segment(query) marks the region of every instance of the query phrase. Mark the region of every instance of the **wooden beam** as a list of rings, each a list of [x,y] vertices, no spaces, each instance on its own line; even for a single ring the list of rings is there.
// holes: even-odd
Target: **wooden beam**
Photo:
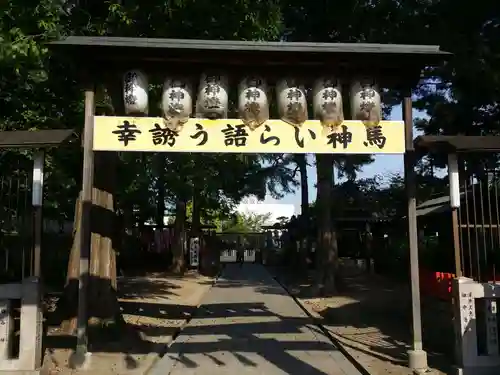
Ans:
[[[72,129],[54,129],[52,130],[16,131],[0,131],[0,149],[11,148],[40,148],[44,147],[57,146],[68,140],[75,131]]]

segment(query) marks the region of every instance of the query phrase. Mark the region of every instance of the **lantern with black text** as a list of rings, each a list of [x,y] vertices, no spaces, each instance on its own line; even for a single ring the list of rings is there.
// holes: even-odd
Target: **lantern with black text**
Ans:
[[[147,77],[141,70],[132,70],[125,73],[123,80],[124,110],[126,114],[141,114],[143,115],[148,113],[148,82]]]
[[[371,80],[360,80],[352,83],[351,86],[351,114],[353,119],[372,124],[376,124],[380,122],[382,118],[381,97],[377,85]]]
[[[323,127],[328,128],[337,126],[344,120],[343,109],[343,104],[340,84],[338,81],[332,78],[322,78],[317,79],[313,87],[313,110],[315,119],[320,120]]]
[[[276,86],[279,115],[281,119],[286,122],[295,126],[300,126],[306,121],[308,116],[306,95],[304,86],[294,79],[281,79]]]
[[[197,99],[196,112],[197,117],[203,117],[211,119],[227,118],[228,104],[228,80],[226,76],[219,74],[203,74],[201,78]]]
[[[188,80],[180,78],[172,78],[170,77],[165,80],[162,97],[162,108],[166,126],[175,131],[179,131],[183,124],[187,122],[193,111],[193,98],[192,87]]]
[[[245,125],[247,125],[252,130],[263,124],[263,123],[269,119],[269,105],[267,91],[267,84],[263,78],[254,76],[256,77],[246,77],[240,82],[238,90],[238,108],[239,116]]]

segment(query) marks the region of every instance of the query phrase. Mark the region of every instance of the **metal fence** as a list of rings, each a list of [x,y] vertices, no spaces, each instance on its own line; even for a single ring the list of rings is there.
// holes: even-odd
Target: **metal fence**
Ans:
[[[0,176],[0,282],[20,282],[26,277],[33,275],[33,211],[31,199],[32,195],[32,178],[33,162],[22,155],[16,154],[16,158],[7,156],[0,159],[0,165],[2,172]]]
[[[455,239],[460,255],[459,261],[463,276],[469,277],[477,281],[486,282],[496,280],[500,258],[500,218],[499,199],[500,193],[499,180],[496,174],[490,173],[488,180],[478,180],[470,178],[464,178],[462,182],[461,204],[455,213],[456,217],[454,227],[458,227],[458,235]]]

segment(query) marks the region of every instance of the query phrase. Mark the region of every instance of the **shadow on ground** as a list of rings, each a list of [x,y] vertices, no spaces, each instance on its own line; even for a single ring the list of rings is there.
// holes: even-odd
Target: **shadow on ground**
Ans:
[[[311,325],[312,321],[308,318],[293,318],[277,315],[270,311],[264,303],[216,303],[203,305],[196,313],[192,306],[149,303],[124,302],[121,306],[124,314],[139,314],[152,318],[163,318],[176,319],[189,317],[193,313],[195,318],[210,321],[222,317],[225,324],[210,324],[194,327],[188,326],[182,331],[183,335],[196,336],[199,342],[191,342],[183,346],[182,351],[177,360],[189,368],[196,368],[202,365],[192,358],[192,354],[200,354],[219,367],[228,365],[227,360],[221,360],[215,353],[227,350],[232,359],[246,367],[255,368],[258,364],[244,352],[250,351],[289,374],[307,374],[316,375],[331,374],[317,369],[310,364],[297,357],[296,353],[315,352],[329,352],[337,350],[326,339],[322,341],[294,341],[293,336],[300,335],[304,329],[313,329],[316,335],[323,335],[320,330]],[[161,349],[141,340],[139,336],[135,340],[96,342],[92,343],[91,352],[123,353],[128,368],[132,369],[136,367],[133,356],[139,354],[146,354]],[[284,293],[282,288],[267,287],[263,283],[238,280],[237,277],[220,281],[218,286],[224,288],[243,286],[252,287],[259,293]],[[67,341],[68,337],[52,337],[45,341],[48,349],[75,347],[75,340]],[[171,327],[128,327],[133,330],[138,329],[152,337],[173,334]],[[292,337],[289,339],[282,339],[283,335]],[[206,337],[210,342],[203,342]]]
[[[118,287],[120,298],[128,299],[145,299],[143,298],[152,299],[164,299],[173,295],[177,296],[178,294],[174,292],[181,287],[168,281],[160,277],[140,277],[122,278],[118,279]],[[169,275],[169,279],[173,278]]]
[[[180,363],[184,369],[202,369],[200,373],[209,373],[210,369],[217,368],[223,373],[234,369],[235,361],[240,365],[236,368],[240,371],[242,366],[252,373],[265,373],[271,364],[287,374],[312,374],[316,375],[345,373],[341,367],[336,368],[335,364],[344,361],[348,366],[352,366],[314,323],[313,320],[303,314],[286,316],[275,313],[266,303],[256,302],[261,294],[265,300],[267,294],[279,294],[289,298],[285,290],[275,283],[271,286],[257,276],[253,278],[247,277],[253,272],[248,270],[254,267],[256,272],[259,266],[244,266],[247,270],[239,271],[239,266],[230,266],[232,271],[224,273],[224,277],[217,282],[217,289],[251,288],[255,293],[252,297],[253,301],[233,303],[205,303],[196,313],[193,320],[182,332],[182,339],[169,349],[169,358]],[[170,368],[165,367],[158,370],[169,374]],[[173,373],[183,373],[182,370],[176,368]],[[325,363],[334,367],[325,370]],[[332,361],[333,356],[337,362]]]
[[[181,335],[193,338],[183,344],[176,359],[188,368],[199,368],[208,362],[222,368],[236,362],[250,369],[259,366],[255,358],[260,358],[289,374],[336,374],[321,370],[312,365],[314,360],[305,360],[301,353],[316,353],[341,355],[338,351],[308,317],[293,317],[280,315],[273,312],[263,303],[252,301],[245,303],[208,303],[196,311],[192,306],[141,302],[133,301],[140,293],[141,284],[124,293],[132,297],[132,301],[121,302],[123,314],[138,315],[154,318],[178,320],[193,316],[203,324],[186,326]],[[406,365],[406,351],[410,336],[411,318],[408,301],[409,293],[403,294],[404,289],[390,283],[378,285],[376,297],[374,287],[356,276],[347,279],[339,294],[350,302],[328,307],[320,312],[329,327],[348,326],[353,328],[352,334],[346,335],[344,346],[354,342],[363,334],[363,344],[370,348],[369,356],[378,356],[386,362],[389,358],[397,364]],[[150,337],[172,335],[176,331],[169,327],[143,325],[126,327],[134,339],[94,343],[91,350],[95,352],[123,353],[128,368],[135,368],[134,355],[155,352],[162,352],[164,348],[142,339],[139,331]],[[281,287],[268,284],[257,279],[250,279],[238,271],[234,270],[225,275],[217,284],[218,288],[253,288],[257,294],[285,295],[285,291]],[[430,348],[429,363],[444,372],[448,371],[446,355],[442,350],[434,350],[428,342],[430,338],[426,335],[426,348]],[[175,290],[168,291],[168,285],[161,284],[143,286],[144,292],[155,298],[165,291],[175,294]],[[45,341],[49,349],[74,347],[74,340],[68,345],[68,337],[52,338]],[[295,284],[282,272],[280,281],[286,281],[293,290],[305,297],[310,290],[306,284]],[[303,330],[312,330],[318,341],[306,341],[299,339]],[[378,332],[373,334],[373,342],[369,343],[371,327],[376,327]],[[431,327],[424,322],[424,335]],[[225,358],[220,357],[219,352],[228,352]],[[222,322],[215,322],[222,317]]]
[[[161,354],[165,351],[164,342],[176,335],[184,322],[193,314],[195,307],[191,304],[176,304],[184,282],[195,284],[204,285],[209,282],[204,279],[198,280],[198,276],[192,273],[187,273],[183,278],[164,273],[157,273],[142,277],[123,277],[118,279],[118,295],[121,313],[125,321],[118,326],[107,326],[103,323],[89,325],[88,331],[90,340],[89,351],[97,354],[116,353],[122,353],[126,368],[133,369],[138,367],[137,356],[145,356],[151,353]],[[62,358],[64,354],[54,354],[68,351],[73,351],[76,346],[76,336],[63,333],[61,324],[68,318],[62,311],[58,311],[60,294],[47,294],[44,300],[44,336],[43,340],[44,352],[53,358]],[[162,342],[156,342],[154,338],[161,338]],[[56,366],[67,366],[64,363],[60,364]],[[173,280],[182,280],[177,283]]]
[[[402,366],[407,366],[407,350],[410,349],[412,320],[410,286],[376,275],[371,275],[361,272],[344,274],[337,295],[322,297],[323,306],[314,306],[315,291],[312,287],[312,278],[298,282],[295,277],[284,269],[274,268],[273,272],[277,277],[296,297],[304,299],[312,298],[310,307],[322,316],[322,322],[342,344],[373,357]],[[454,335],[452,323],[451,307],[448,302],[422,296],[422,316],[424,347],[427,351],[429,366],[448,374],[452,367],[454,355]],[[369,348],[366,352],[360,345]]]

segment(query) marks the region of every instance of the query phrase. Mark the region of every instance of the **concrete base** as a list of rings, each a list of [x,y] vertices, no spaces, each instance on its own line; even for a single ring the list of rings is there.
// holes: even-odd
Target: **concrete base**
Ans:
[[[487,366],[489,367],[473,367],[455,368],[455,370],[454,374],[457,375],[495,375],[499,374],[500,370],[497,366],[491,367]]]
[[[409,363],[409,367],[412,371],[413,369],[414,374],[424,374],[428,371],[427,354],[425,351],[421,350],[409,350],[408,353]]]
[[[92,356],[93,355],[89,352],[85,353],[86,354],[79,353],[75,351],[71,355],[69,359],[69,367],[73,369],[83,370],[87,370],[90,368],[90,364]]]

